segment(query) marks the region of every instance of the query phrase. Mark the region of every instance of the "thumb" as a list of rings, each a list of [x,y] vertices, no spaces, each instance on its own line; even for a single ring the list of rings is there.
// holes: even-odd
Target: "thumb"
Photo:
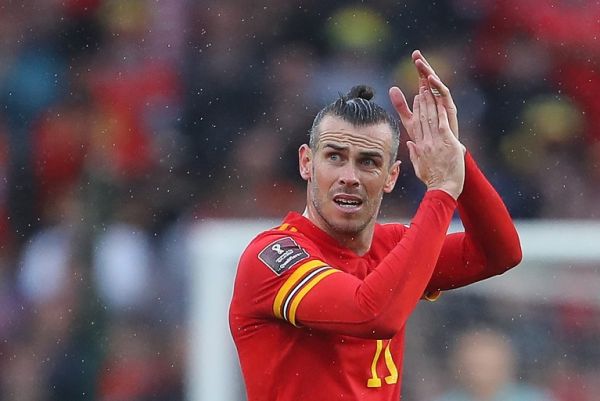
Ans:
[[[407,141],[406,144],[408,148],[409,152],[409,157],[413,166],[415,165],[418,157],[415,143],[411,141]]]
[[[405,97],[402,91],[397,87],[395,86],[389,89],[389,96],[392,104],[399,116],[404,127],[407,128],[409,124],[412,117],[412,113],[408,105]]]
[[[407,141],[406,143],[409,151],[409,155],[411,163],[413,166],[414,172],[417,178],[421,179],[421,173],[418,161],[419,155],[418,157],[418,152],[415,143],[411,141]]]

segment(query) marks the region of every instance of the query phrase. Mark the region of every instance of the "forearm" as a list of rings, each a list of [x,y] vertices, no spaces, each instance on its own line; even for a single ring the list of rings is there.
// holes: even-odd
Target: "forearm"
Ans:
[[[511,217],[507,209],[499,195],[477,166],[471,155],[467,152],[466,159],[466,174],[464,190],[458,200],[458,208],[461,219],[465,228],[466,240],[472,242],[474,246],[480,250],[485,259],[485,263],[488,268],[501,272],[514,266],[520,262],[522,256],[519,237]]]
[[[518,264],[522,256],[519,237],[511,218],[501,198],[479,169],[468,152],[465,158],[466,175],[464,189],[458,200],[458,210],[465,229],[464,233],[449,234],[445,242],[436,267],[427,291],[444,290],[460,287],[502,273]]]
[[[297,315],[301,324],[311,327],[361,337],[389,338],[402,328],[423,293],[430,279],[443,245],[446,234],[456,203],[449,195],[441,191],[432,191],[427,193],[413,220],[410,229],[397,245],[363,281],[349,274],[334,274],[326,278],[306,296],[300,305]]]

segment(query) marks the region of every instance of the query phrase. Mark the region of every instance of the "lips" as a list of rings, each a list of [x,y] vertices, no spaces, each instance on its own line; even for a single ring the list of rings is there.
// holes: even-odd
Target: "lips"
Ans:
[[[364,203],[360,196],[348,194],[338,194],[333,197],[333,201],[341,208],[348,211],[353,211],[359,208]]]

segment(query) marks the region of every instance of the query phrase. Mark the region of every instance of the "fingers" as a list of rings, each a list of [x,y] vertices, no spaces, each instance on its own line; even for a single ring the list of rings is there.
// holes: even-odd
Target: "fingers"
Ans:
[[[444,101],[448,104],[448,99],[451,101],[450,93],[447,87],[440,81],[438,77],[431,75],[427,76],[428,85],[431,90],[433,95],[440,101]]]
[[[433,138],[432,129],[432,125],[435,123],[437,119],[434,120],[434,115],[430,113],[433,111],[428,106],[428,102],[427,97],[431,97],[430,91],[425,91],[422,95],[418,95],[419,110],[419,114],[418,114],[420,122],[423,135],[423,141],[431,143]]]
[[[416,50],[413,54],[413,60],[419,74],[419,83],[420,91],[422,87],[431,89],[434,96],[441,96],[441,95],[437,87],[431,85],[431,76],[441,83],[441,81],[431,66],[425,59],[420,52],[421,51]],[[449,91],[446,92],[449,94]]]
[[[411,56],[414,62],[415,60],[421,59],[425,64],[429,65],[428,61],[427,61],[423,55],[420,50],[417,49],[412,52]]]
[[[433,134],[434,132],[433,128],[438,127],[438,113],[436,107],[436,102],[430,90],[426,90],[424,94],[424,98],[426,106],[427,112],[427,119],[428,125]]]
[[[452,130],[452,123],[450,120],[446,107],[439,103],[436,104],[438,115],[438,119],[440,136],[443,139],[457,142],[464,156],[466,152],[466,147],[459,141],[457,137]]]
[[[437,76],[433,75],[429,75],[427,78],[428,84],[432,89],[435,89],[434,94],[435,95],[442,98],[450,98],[452,101],[449,89],[447,88]]]
[[[440,134],[442,135],[451,133],[448,117],[446,109],[442,104],[438,103],[436,103],[437,113],[437,117],[438,117],[437,121]]]
[[[420,88],[424,86],[430,88],[435,97],[436,102],[440,100],[446,108],[451,130],[457,138],[459,137],[457,109],[452,98],[450,91],[444,84],[424,56],[418,49],[412,52],[412,57],[419,74],[419,84]]]
[[[419,74],[419,93],[422,94],[425,89],[429,86],[428,84],[427,77],[430,72],[426,67],[420,65],[424,63],[426,66],[430,66],[422,55],[419,50],[415,50],[412,54],[412,58],[415,63],[417,67],[417,71]],[[419,64],[416,63],[417,60],[421,60]]]
[[[451,130],[447,111],[444,105],[434,99],[434,95],[428,89],[421,97],[421,101],[420,110],[422,111],[424,105],[426,109],[425,120],[422,119],[424,141],[429,138],[433,141],[440,139],[447,142],[450,138],[455,139]]]
[[[451,130],[457,138],[459,137],[458,132],[458,126],[457,109],[455,105],[449,90],[442,82],[437,76],[430,75],[428,78],[429,86],[434,89],[439,93],[439,96],[436,96],[436,100],[440,103],[445,107],[448,114],[448,118],[450,125]]]
[[[412,135],[411,140],[418,146],[423,142],[431,142],[435,140],[441,125],[439,113],[439,107],[443,108],[444,106],[436,103],[433,96],[429,90],[425,90],[423,94],[416,95],[413,104]],[[444,127],[448,127],[447,113],[444,108],[444,113],[445,124]],[[447,128],[447,132],[451,131]]]
[[[457,110],[449,89],[445,86],[427,60],[419,50],[415,50],[411,55],[419,74],[419,93],[414,99],[412,113],[403,92],[397,87],[390,88],[389,93],[390,99],[399,116],[404,127],[408,133],[409,138],[417,144],[424,140],[430,140],[437,131],[439,124],[439,116],[437,104],[441,102],[445,109],[451,132],[458,138],[458,129]]]
[[[412,135],[411,140],[415,142],[415,143],[419,143],[423,141],[423,131],[421,121],[421,112],[420,99],[422,95],[415,95],[413,102],[413,117],[411,121],[411,129],[408,131],[412,131]]]
[[[429,63],[422,54],[419,50],[414,50],[411,56],[414,63],[421,78],[425,78],[431,74],[435,74],[435,72]]]
[[[422,59],[418,59],[414,61],[414,62],[418,72],[421,77],[427,77],[431,75],[438,77],[435,71],[430,65],[425,63]]]
[[[420,59],[415,62],[416,67],[419,71],[420,78],[419,79],[419,85],[424,86],[431,89],[434,96],[438,97],[442,96],[438,88],[438,85],[432,85],[432,79],[443,86],[440,79],[435,72],[430,66],[425,64]],[[447,95],[449,96],[449,90],[446,90]]]
[[[411,131],[409,128],[411,119],[413,114],[408,106],[406,99],[403,93],[399,88],[394,86],[395,87],[390,88],[389,93],[390,99],[393,106],[397,112],[400,118],[403,125],[408,132],[411,138],[413,140]]]

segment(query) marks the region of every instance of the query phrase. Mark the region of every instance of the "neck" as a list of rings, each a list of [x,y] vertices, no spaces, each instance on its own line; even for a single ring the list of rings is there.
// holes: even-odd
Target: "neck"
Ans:
[[[309,204],[303,213],[303,216],[309,219],[309,220],[323,231],[336,240],[339,244],[360,256],[364,255],[369,251],[372,241],[374,230],[375,219],[368,223],[367,227],[356,233],[348,233],[335,230],[331,227],[327,223]]]
[[[495,399],[500,391],[502,386],[494,386],[496,385],[489,386],[485,385],[483,386],[479,386],[475,385],[472,389],[472,393],[477,400],[483,400],[487,401],[487,400],[491,401]]]

